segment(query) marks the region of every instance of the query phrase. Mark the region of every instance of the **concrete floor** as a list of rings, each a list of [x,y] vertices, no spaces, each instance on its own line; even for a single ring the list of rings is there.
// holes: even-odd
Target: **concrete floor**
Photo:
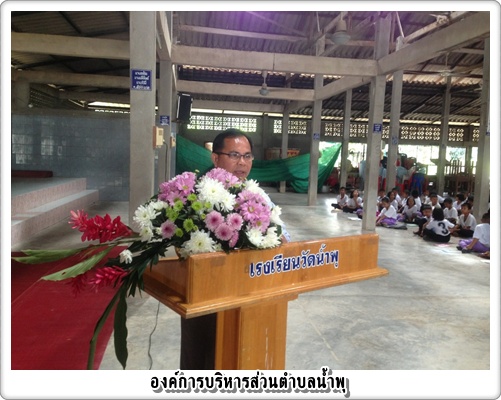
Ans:
[[[311,370],[326,366],[336,370],[490,370],[490,262],[472,254],[463,254],[455,248],[459,238],[452,238],[449,244],[433,244],[413,236],[414,225],[407,230],[397,230],[379,227],[375,231],[380,235],[379,266],[389,270],[389,276],[325,289],[300,295],[298,299],[289,303],[286,363],[287,370]],[[128,300],[129,356],[127,370],[176,370],[179,366],[180,316],[146,294]],[[330,206],[336,196],[332,193],[319,194],[317,205],[308,207],[306,194],[289,193],[279,194],[272,189],[270,195],[273,201],[282,207],[282,217],[294,241],[357,234],[361,233],[361,221],[348,219],[353,216],[335,210]],[[29,248],[57,248],[79,244],[79,233],[71,231],[66,220],[14,249]],[[109,213],[113,217],[120,214],[127,224],[128,203],[97,203],[87,210],[89,215]],[[117,370],[122,368],[115,357],[111,339],[101,365],[101,370]]]

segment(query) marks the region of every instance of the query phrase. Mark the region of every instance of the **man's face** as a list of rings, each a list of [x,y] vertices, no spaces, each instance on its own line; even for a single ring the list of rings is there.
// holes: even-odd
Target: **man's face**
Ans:
[[[250,172],[252,165],[252,160],[245,160],[242,156],[237,160],[232,160],[228,155],[212,153],[211,157],[215,167],[224,169],[232,173],[241,180],[245,180]],[[249,153],[251,153],[251,147],[249,141],[244,137],[238,137],[234,138],[226,138],[224,142],[224,147],[221,151],[221,153],[225,153],[236,152],[242,155]]]

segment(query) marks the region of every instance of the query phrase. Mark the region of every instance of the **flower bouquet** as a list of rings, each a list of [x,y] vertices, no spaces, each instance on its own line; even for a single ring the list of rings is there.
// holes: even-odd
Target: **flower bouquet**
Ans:
[[[234,175],[221,168],[215,168],[200,177],[191,172],[185,172],[160,185],[159,192],[144,204],[138,207],[133,218],[139,228],[139,232],[133,232],[131,228],[122,223],[119,216],[112,220],[108,214],[91,218],[83,211],[72,211],[70,223],[82,233],[81,241],[99,241],[84,248],[57,250],[23,250],[25,256],[13,258],[20,262],[32,264],[54,261],[69,257],[75,263],[70,267],[41,278],[54,281],[69,280],[75,294],[88,287],[96,289],[106,286],[118,287],[116,293],[97,322],[90,346],[87,368],[92,369],[97,338],[106,320],[115,306],[114,325],[115,354],[125,370],[128,355],[126,318],[127,308],[126,298],[144,289],[142,275],[146,268],[154,266],[170,247],[174,247],[180,259],[194,254],[221,251],[229,252],[234,249],[263,249],[280,246],[282,233],[281,208],[272,204],[267,195],[254,180],[241,181]],[[110,253],[113,249],[119,255],[113,258]]]

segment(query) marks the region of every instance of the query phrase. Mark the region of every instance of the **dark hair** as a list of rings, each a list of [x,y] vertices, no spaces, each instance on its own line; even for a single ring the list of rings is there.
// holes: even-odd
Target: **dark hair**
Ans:
[[[429,204],[423,204],[421,208],[421,211],[428,210],[426,209],[431,210],[432,210],[432,206]],[[437,206],[436,208],[438,208]]]
[[[344,189],[345,190],[347,189],[345,188],[347,187],[344,186],[340,187],[340,190]]]
[[[390,203],[390,201],[389,197],[386,196],[382,198],[381,201],[383,203]]]
[[[213,142],[213,153],[221,152],[224,148],[224,141],[228,138],[232,138],[245,137],[248,141],[250,145],[251,151],[253,150],[253,144],[251,138],[243,132],[234,128],[230,128],[218,134],[215,138]]]
[[[434,192],[429,195],[430,198],[434,197],[438,198],[438,197],[437,193]]]
[[[409,197],[411,193],[410,194],[410,190],[406,189],[404,191],[405,195],[406,193]]]
[[[459,193],[455,196],[457,197],[459,201],[463,201],[465,200],[465,196],[464,193]]]
[[[474,202],[472,201],[474,201],[474,196],[473,195],[469,195],[467,198],[468,203],[470,201]]]
[[[411,193],[413,197],[419,197],[419,191],[417,189],[413,189]]]
[[[441,221],[444,220],[444,214],[443,209],[439,207],[435,207],[432,212],[432,218],[435,220]]]
[[[461,205],[462,208],[463,206],[468,208],[470,211],[472,207],[470,203],[467,202],[462,204]]]
[[[453,199],[449,197],[445,199],[444,200],[444,204],[451,204],[453,203]]]
[[[490,221],[490,212],[486,212],[488,213],[484,213],[481,218],[482,219],[489,219]]]

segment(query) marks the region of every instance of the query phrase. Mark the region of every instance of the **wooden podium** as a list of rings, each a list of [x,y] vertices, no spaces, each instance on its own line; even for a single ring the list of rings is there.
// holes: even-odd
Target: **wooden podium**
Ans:
[[[315,290],[386,275],[388,271],[377,266],[378,246],[378,234],[363,234],[363,235],[339,237],[310,241],[286,243],[277,248],[262,250],[240,250],[227,254],[223,252],[198,254],[190,257],[186,260],[172,259],[163,259],[151,269],[147,268],[143,276],[146,292],[185,318],[189,318],[217,312],[215,369],[245,369],[250,370],[285,369],[285,352],[288,302],[297,298],[298,294]]]

